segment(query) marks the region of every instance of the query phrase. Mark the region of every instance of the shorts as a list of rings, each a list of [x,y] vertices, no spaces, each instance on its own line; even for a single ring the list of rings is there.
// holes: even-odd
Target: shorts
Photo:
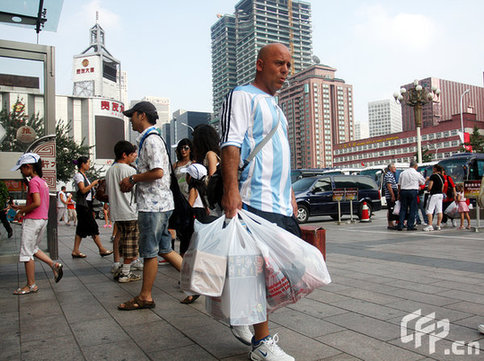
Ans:
[[[171,242],[172,244],[172,238],[170,233],[168,230],[168,226],[169,220],[173,212],[172,210],[165,212],[138,212],[138,225],[141,230],[139,237],[139,244],[140,256],[143,258],[154,258],[161,254],[166,254],[172,251]]]
[[[131,220],[129,221],[116,221],[117,228],[120,235],[119,244],[120,257],[127,258],[136,258],[138,255],[139,241],[139,237],[138,220]]]
[[[442,213],[443,207],[443,194],[439,193],[440,194],[435,194],[431,195],[428,204],[426,212],[428,216],[434,214],[434,209],[436,214]]]
[[[259,210],[245,204],[243,204],[243,209],[248,210],[248,211],[257,215],[273,223],[300,238],[301,238],[301,230],[297,221],[294,216],[291,217],[276,213],[266,212]]]
[[[27,262],[34,259],[33,255],[39,251],[39,245],[42,239],[45,230],[47,226],[48,220],[44,219],[32,219],[28,218],[23,220],[22,229],[21,248],[20,246],[19,262]]]

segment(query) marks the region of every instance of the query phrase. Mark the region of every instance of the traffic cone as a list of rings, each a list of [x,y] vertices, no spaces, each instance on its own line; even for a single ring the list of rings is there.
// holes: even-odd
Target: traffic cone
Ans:
[[[363,202],[362,211],[361,215],[360,222],[370,222],[369,211],[369,210],[368,206],[366,202]]]

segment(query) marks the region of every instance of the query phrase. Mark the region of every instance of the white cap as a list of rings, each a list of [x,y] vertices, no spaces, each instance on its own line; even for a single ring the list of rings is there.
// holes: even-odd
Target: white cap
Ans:
[[[180,170],[180,173],[187,173],[193,178],[199,180],[203,179],[203,177],[207,176],[207,171],[206,167],[201,164],[195,163],[187,167]]]
[[[38,162],[40,158],[39,154],[33,153],[25,153],[21,155],[16,164],[11,170],[12,171],[17,171],[22,165],[27,164],[34,164]]]

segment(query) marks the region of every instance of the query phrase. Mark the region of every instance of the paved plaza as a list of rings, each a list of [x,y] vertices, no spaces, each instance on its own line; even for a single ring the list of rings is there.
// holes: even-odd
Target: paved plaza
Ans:
[[[332,284],[317,290],[301,301],[270,315],[272,333],[278,333],[281,347],[298,361],[407,360],[484,360],[484,335],[478,333],[477,325],[484,322],[484,233],[447,229],[437,232],[399,232],[386,230],[385,211],[378,211],[370,223],[337,224],[325,216],[317,223],[326,229],[328,268],[333,280]],[[36,262],[36,278],[40,290],[36,295],[12,296],[12,291],[25,284],[24,264],[0,265],[0,360],[222,360],[227,361],[246,360],[249,349],[234,338],[227,326],[211,318],[205,313],[203,296],[191,306],[179,303],[184,296],[178,286],[179,274],[170,266],[160,266],[154,289],[155,309],[128,312],[118,311],[116,306],[137,294],[141,286],[140,282],[121,284],[114,281],[110,272],[112,257],[101,258],[92,240],[84,239],[80,250],[89,256],[85,259],[72,259],[70,255],[74,239],[74,227],[58,226],[60,259],[64,266],[64,278],[57,284],[53,283],[51,270],[40,262]],[[101,228],[101,240],[109,246],[110,229]],[[432,334],[445,338],[432,341]]]

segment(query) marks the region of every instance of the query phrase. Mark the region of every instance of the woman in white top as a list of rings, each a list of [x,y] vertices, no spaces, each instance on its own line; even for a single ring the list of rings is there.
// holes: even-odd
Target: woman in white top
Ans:
[[[99,254],[103,257],[112,254],[113,250],[107,250],[101,243],[99,235],[99,229],[97,223],[94,218],[92,204],[94,192],[93,188],[98,184],[98,180],[90,182],[85,173],[90,169],[90,160],[84,156],[80,156],[75,163],[80,171],[74,175],[74,181],[77,191],[77,196],[76,209],[78,221],[76,231],[74,247],[71,254],[73,258],[86,258],[85,254],[81,253],[79,249],[82,238],[89,236],[93,236],[92,237],[99,250]]]

